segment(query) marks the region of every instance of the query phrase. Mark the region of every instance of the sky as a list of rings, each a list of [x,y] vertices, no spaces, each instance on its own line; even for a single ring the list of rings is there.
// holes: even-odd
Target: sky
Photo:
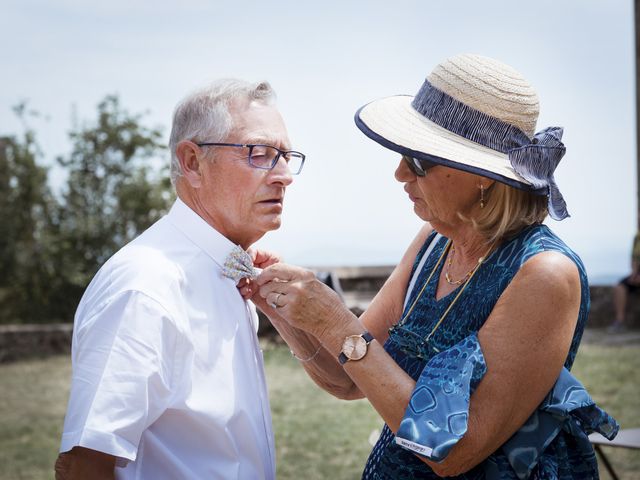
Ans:
[[[398,94],[415,94],[430,71],[445,58],[460,53],[477,53],[503,61],[522,73],[539,93],[541,109],[537,130],[553,125],[564,126],[567,152],[556,171],[556,180],[567,202],[571,219],[546,222],[582,257],[592,281],[612,281],[627,272],[636,219],[635,56],[632,0],[539,0],[533,2],[506,0],[283,1],[127,0],[85,1],[4,0],[0,6],[0,134],[20,133],[21,127],[10,108],[23,99],[47,118],[32,121],[51,171],[52,186],[59,189],[65,180],[53,158],[68,151],[72,112],[80,119],[91,119],[101,98],[115,92],[131,113],[146,112],[145,125],[162,126],[167,140],[174,106],[185,94],[217,77],[237,77],[252,81],[268,80],[274,88],[295,149],[307,154],[306,168],[287,191],[282,228],[262,238],[258,246],[280,252],[286,261],[308,266],[386,265],[396,263],[421,225],[402,186],[392,178],[399,157],[368,139],[354,126],[353,115],[360,106],[378,98]]]

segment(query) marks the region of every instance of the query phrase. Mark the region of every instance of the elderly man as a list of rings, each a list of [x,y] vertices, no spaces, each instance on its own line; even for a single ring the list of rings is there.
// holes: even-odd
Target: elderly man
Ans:
[[[269,231],[280,227],[285,190],[304,164],[304,155],[291,150],[286,128],[274,102],[275,95],[268,83],[252,84],[236,80],[222,80],[189,96],[176,107],[171,135],[172,175],[178,198],[169,213],[105,263],[86,290],[75,316],[72,358],[73,372],[70,397],[56,470],[56,479],[119,478],[134,479],[270,479],[275,477],[274,444],[261,352],[257,337],[257,317],[254,305],[243,300],[237,289],[237,277],[225,267],[229,259],[239,255]],[[276,260],[267,255],[253,253],[254,265],[264,267]]]

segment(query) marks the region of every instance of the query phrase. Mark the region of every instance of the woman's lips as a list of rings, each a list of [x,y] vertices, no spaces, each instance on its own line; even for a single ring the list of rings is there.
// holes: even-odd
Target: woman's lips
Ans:
[[[414,202],[416,201],[416,197],[415,197],[409,192],[407,188],[404,189],[407,194],[408,194],[409,198],[412,202]]]

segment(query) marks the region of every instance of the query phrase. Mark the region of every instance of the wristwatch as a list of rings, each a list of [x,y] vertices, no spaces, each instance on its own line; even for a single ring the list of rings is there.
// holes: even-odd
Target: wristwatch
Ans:
[[[369,332],[366,331],[359,335],[352,335],[348,336],[344,339],[341,352],[338,357],[339,364],[344,364],[348,361],[356,361],[362,359],[366,354],[368,350],[368,346],[374,338]]]

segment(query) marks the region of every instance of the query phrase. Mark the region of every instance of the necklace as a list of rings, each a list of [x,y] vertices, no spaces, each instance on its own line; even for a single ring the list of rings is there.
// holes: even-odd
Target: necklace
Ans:
[[[449,273],[455,253],[455,247],[452,243],[450,249],[451,254],[449,256],[447,263],[447,267],[445,273],[445,278],[447,282],[451,285],[460,285],[465,282],[470,278],[472,274],[484,260],[485,257],[480,257],[477,264],[468,271],[463,277],[458,280],[452,280]]]
[[[469,272],[467,280],[457,293],[455,297],[426,338],[424,342],[428,344],[433,335],[442,323],[449,312],[460,297],[463,292],[470,281],[489,255],[494,245],[491,245],[485,255],[479,258],[477,265]],[[452,246],[451,240],[448,240],[439,258],[416,298],[411,305],[409,309],[397,325],[398,326],[402,326],[410,315],[418,302],[430,281],[437,270],[445,255]],[[433,348],[436,352],[440,351],[434,347]]]

